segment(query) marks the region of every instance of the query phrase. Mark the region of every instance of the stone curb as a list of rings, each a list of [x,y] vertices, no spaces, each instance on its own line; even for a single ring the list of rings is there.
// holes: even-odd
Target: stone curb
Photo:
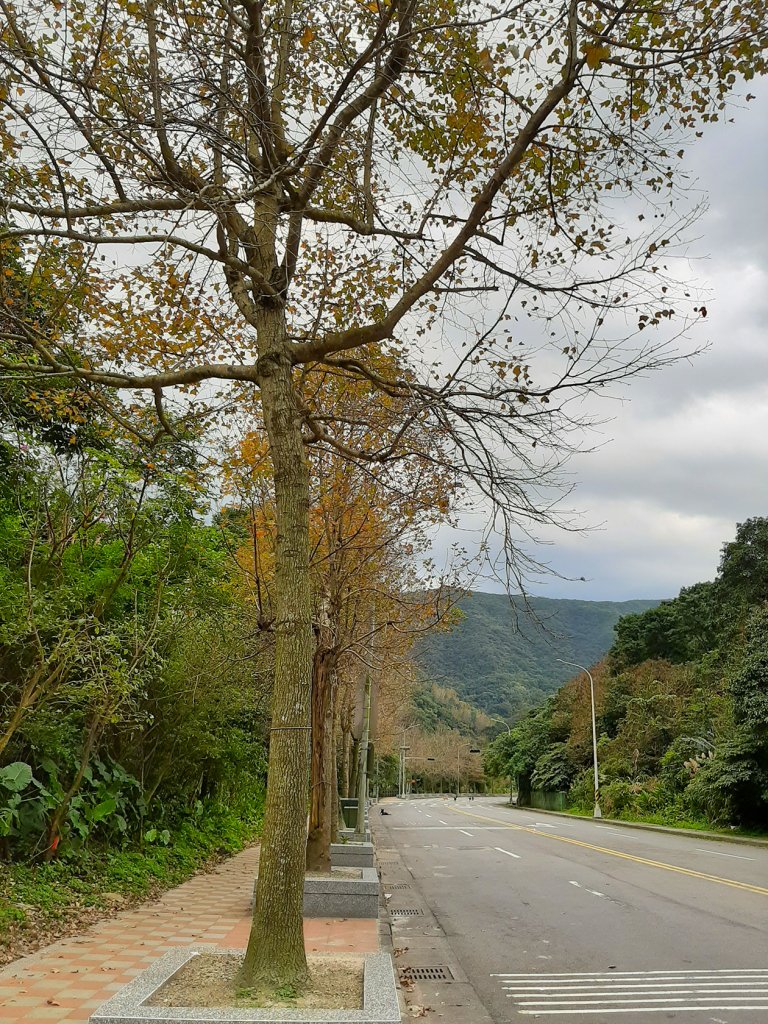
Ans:
[[[574,814],[538,808],[520,807],[520,810],[532,813],[560,817],[565,819],[589,821],[599,821],[609,824],[635,829],[656,832],[671,835],[678,835],[722,842],[768,848],[768,839],[689,829],[658,825],[652,823],[625,821],[627,820],[604,818],[596,819],[591,816]],[[518,807],[505,802],[499,806],[514,810]]]
[[[291,1009],[287,1008],[257,1009],[168,1007],[143,1005],[164,983],[193,957],[203,951],[210,953],[210,949],[187,947],[168,952],[93,1013],[90,1019],[91,1024],[271,1024],[396,1024],[400,1024],[401,1018],[392,959],[387,953],[365,954],[363,1010]],[[243,950],[219,950],[220,955],[241,955]]]
[[[349,842],[345,843],[331,843],[331,862],[333,867],[374,867],[374,848],[372,842]]]
[[[306,877],[304,883],[303,916],[309,918],[362,918],[375,919],[378,915],[379,891],[379,879],[375,868],[362,867],[360,878],[332,877]]]

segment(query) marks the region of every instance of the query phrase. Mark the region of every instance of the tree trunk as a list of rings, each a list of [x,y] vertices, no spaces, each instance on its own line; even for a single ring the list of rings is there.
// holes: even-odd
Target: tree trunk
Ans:
[[[82,748],[79,764],[72,782],[63,799],[55,809],[48,830],[43,858],[44,862],[50,862],[56,854],[60,835],[71,801],[78,792],[82,784],[93,751],[97,744],[107,720],[107,715],[98,712],[91,723]]]
[[[333,712],[331,727],[331,736],[332,748],[330,758],[331,774],[330,789],[331,802],[330,813],[330,839],[331,843],[338,841],[338,833],[340,817],[340,798],[339,785],[340,779],[337,744],[338,740],[338,726],[336,710],[338,685],[338,679],[334,673],[332,694]]]
[[[311,769],[310,777],[311,793],[309,823],[306,856],[307,870],[329,872],[331,867],[330,853],[331,831],[331,806],[330,791],[333,780],[329,755],[332,751],[332,725],[333,721],[332,690],[333,652],[323,647],[323,628],[321,623],[321,636],[318,648],[315,652],[312,691]]]
[[[349,798],[350,766],[350,738],[348,733],[342,728],[341,747],[341,754],[342,756],[341,763],[340,795],[344,798]]]
[[[252,928],[239,980],[243,986],[270,989],[288,985],[301,989],[308,981],[303,936],[302,906],[305,869],[310,703],[313,649],[309,568],[309,476],[292,377],[283,309],[263,310],[257,327],[259,335],[261,400],[274,474],[277,537],[275,563],[275,670],[266,803],[259,872]]]
[[[357,792],[357,783],[359,771],[359,740],[353,737],[351,745],[350,759],[349,768],[350,772],[348,790],[349,797],[353,797]]]

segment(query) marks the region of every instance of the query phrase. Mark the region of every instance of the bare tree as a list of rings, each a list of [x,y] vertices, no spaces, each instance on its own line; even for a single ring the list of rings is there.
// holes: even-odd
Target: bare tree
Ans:
[[[675,152],[702,123],[717,118],[736,80],[765,70],[765,27],[762,0],[567,0],[549,5],[461,0],[341,0],[319,5],[290,0],[103,0],[64,6],[39,0],[1,0],[0,79],[4,255],[21,244],[28,271],[65,315],[40,320],[23,305],[2,311],[3,368],[23,380],[66,374],[87,388],[115,388],[149,396],[163,430],[178,430],[167,406],[169,388],[213,399],[224,381],[242,381],[258,390],[274,470],[277,532],[274,599],[276,660],[266,819],[254,923],[242,977],[247,984],[302,984],[307,976],[301,922],[312,644],[306,445],[341,447],[327,410],[304,400],[300,378],[315,365],[369,380],[387,401],[408,394],[416,422],[431,422],[451,441],[455,465],[491,503],[510,538],[514,523],[552,519],[551,499],[538,488],[573,443],[571,401],[674,357],[669,334],[648,342],[651,326],[684,325],[702,312],[673,304],[662,257],[687,219],[678,210]],[[629,226],[617,215],[617,202],[655,204],[655,215]],[[377,363],[380,352],[396,352],[409,371],[389,376]],[[386,451],[358,453],[379,460],[398,455],[397,436]],[[543,333],[515,322],[537,316]],[[509,543],[506,556],[520,572],[516,549]]]

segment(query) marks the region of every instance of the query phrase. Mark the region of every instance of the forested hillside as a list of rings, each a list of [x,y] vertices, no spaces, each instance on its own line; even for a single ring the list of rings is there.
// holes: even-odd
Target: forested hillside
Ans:
[[[461,698],[490,713],[512,718],[539,703],[570,677],[571,669],[558,663],[557,658],[590,664],[604,656],[612,644],[614,626],[622,616],[643,611],[657,605],[654,601],[605,602],[533,598],[528,601],[534,617],[527,614],[522,598],[476,592],[458,603],[463,616],[451,632],[432,634],[418,646],[417,658],[427,680],[455,690]]]
[[[670,823],[687,822],[768,830],[768,518],[753,518],[738,526],[735,539],[723,545],[717,579],[682,589],[678,597],[643,613],[624,617],[618,624],[615,641],[607,658],[595,668],[601,805],[604,815],[654,819]],[[590,811],[592,806],[591,751],[589,704],[583,677],[572,680],[512,730],[494,741],[486,758],[487,771],[512,775],[524,792],[531,788],[568,791],[571,806]]]

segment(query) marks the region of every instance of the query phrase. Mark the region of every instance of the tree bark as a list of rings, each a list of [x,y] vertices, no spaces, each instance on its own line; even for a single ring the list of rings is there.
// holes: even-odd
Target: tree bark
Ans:
[[[313,650],[309,564],[309,475],[300,426],[298,405],[294,391],[283,309],[262,309],[257,326],[259,337],[261,399],[274,473],[277,538],[275,564],[275,670],[266,803],[259,872],[252,928],[239,980],[246,987],[274,989],[288,984],[301,989],[307,982],[302,913],[306,849],[306,825],[309,752],[310,697]]]
[[[353,797],[357,792],[357,784],[359,769],[359,739],[352,737],[349,765],[349,778],[348,793],[349,797]]]
[[[311,762],[310,784],[311,788],[310,810],[306,857],[307,870],[330,872],[331,815],[332,811],[331,788],[333,781],[331,767],[333,721],[332,680],[334,653],[323,647],[323,629],[321,624],[321,639],[314,660],[312,703]]]
[[[341,763],[340,796],[347,799],[349,795],[350,769],[350,737],[348,732],[342,728],[341,741]]]
[[[336,709],[338,688],[338,678],[334,672],[332,695],[333,713],[331,728],[331,740],[332,746],[330,758],[331,775],[330,786],[331,803],[330,808],[330,839],[331,843],[338,841],[338,832],[340,820],[340,779],[338,753],[338,725]]]

